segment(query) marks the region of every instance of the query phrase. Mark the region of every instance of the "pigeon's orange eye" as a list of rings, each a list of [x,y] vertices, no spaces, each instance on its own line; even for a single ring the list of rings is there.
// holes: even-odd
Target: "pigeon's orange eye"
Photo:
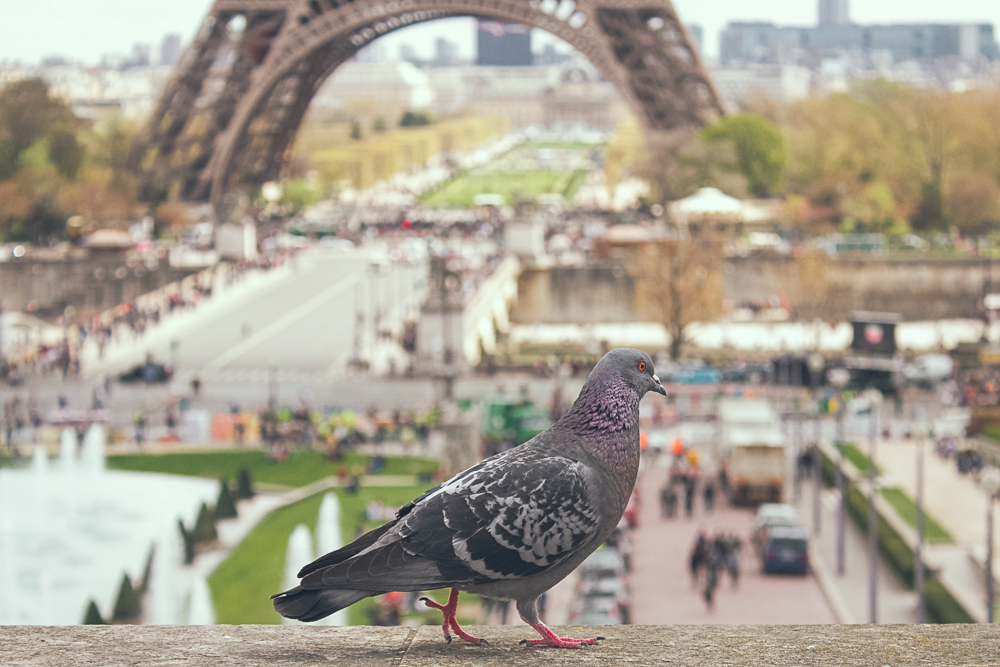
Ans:
[[[642,372],[646,370],[646,364],[643,360],[638,363],[638,370]]]

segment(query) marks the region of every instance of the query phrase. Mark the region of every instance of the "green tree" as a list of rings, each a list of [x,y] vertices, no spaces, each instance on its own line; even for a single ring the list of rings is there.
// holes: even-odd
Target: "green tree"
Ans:
[[[213,510],[203,503],[200,508],[194,529],[191,532],[191,539],[196,543],[212,542],[218,539],[218,535],[216,525],[216,517]]]
[[[781,192],[784,188],[787,162],[787,150],[784,136],[780,128],[760,115],[747,113],[741,113],[723,118],[703,130],[700,137],[705,143],[724,142],[731,142],[735,151],[737,169],[747,180],[751,192],[756,196],[765,197]]]
[[[103,618],[94,600],[90,600],[82,622],[83,625],[106,625],[107,623]]]
[[[40,79],[27,79],[9,84],[0,93],[0,141],[8,142],[16,157],[37,141],[47,136],[58,126],[74,126],[78,124],[70,109],[64,102],[50,97],[48,84]]]
[[[387,130],[386,122],[382,117],[378,117],[374,120],[373,127],[373,131],[376,133],[385,133]]]
[[[132,585],[130,578],[127,574],[123,574],[122,580],[112,616],[112,620],[117,621],[137,620],[142,615],[142,605],[141,600]]]
[[[241,467],[238,472],[236,490],[236,498],[241,499],[250,499],[255,495],[253,490],[251,476],[248,468],[244,467]]]
[[[356,141],[362,139],[362,132],[361,123],[355,119],[351,120],[350,127],[350,138]]]
[[[48,137],[48,159],[60,174],[70,179],[75,179],[84,163],[86,149],[77,139],[75,132],[67,129],[57,129]]]
[[[400,121],[400,127],[416,127],[431,125],[431,120],[427,113],[407,111],[403,115]]]
[[[218,519],[225,519],[238,517],[238,513],[235,501],[229,488],[228,481],[224,479],[220,479],[220,490],[215,509],[215,514]]]

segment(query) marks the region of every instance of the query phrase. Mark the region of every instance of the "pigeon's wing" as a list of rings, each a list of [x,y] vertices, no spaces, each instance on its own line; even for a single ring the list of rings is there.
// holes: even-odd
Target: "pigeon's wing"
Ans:
[[[443,573],[471,574],[475,582],[523,577],[540,573],[564,561],[595,535],[599,524],[595,473],[581,463],[561,456],[531,455],[490,458],[423,497],[398,523],[400,542],[406,552],[436,561]]]

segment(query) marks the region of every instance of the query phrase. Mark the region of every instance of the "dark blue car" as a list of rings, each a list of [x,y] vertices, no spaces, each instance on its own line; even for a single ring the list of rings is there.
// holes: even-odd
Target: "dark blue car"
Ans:
[[[802,526],[774,526],[767,529],[761,545],[762,570],[767,573],[807,574],[809,569],[808,558],[808,533]]]

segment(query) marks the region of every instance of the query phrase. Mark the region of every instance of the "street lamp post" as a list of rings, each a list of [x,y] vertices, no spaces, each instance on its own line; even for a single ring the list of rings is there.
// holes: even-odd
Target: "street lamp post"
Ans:
[[[878,424],[879,418],[878,405],[872,400],[870,419],[868,476],[870,494],[868,512],[868,549],[869,583],[869,623],[874,624],[878,622],[878,516],[876,507],[877,493],[876,451],[878,436]]]
[[[913,435],[916,447],[916,484],[915,519],[917,534],[915,549],[914,567],[915,579],[914,583],[917,595],[917,606],[915,616],[915,623],[920,624],[925,622],[926,595],[925,574],[922,556],[925,535],[924,496],[924,453],[925,441],[929,434],[928,427],[921,408]]]
[[[981,474],[981,483],[987,496],[987,510],[986,559],[985,568],[987,595],[987,622],[993,624],[995,620],[996,594],[993,567],[993,547],[994,537],[993,533],[994,519],[994,501],[998,491],[1000,491],[1000,469],[991,467]]]
[[[837,574],[842,576],[845,572],[846,548],[846,487],[843,466],[844,461],[843,450],[845,438],[845,430],[844,417],[846,410],[843,389],[849,381],[849,372],[844,369],[834,369],[828,374],[830,382],[838,389],[838,394],[836,422],[836,438],[838,454],[836,476],[838,495],[838,502],[836,520],[836,552]]]

